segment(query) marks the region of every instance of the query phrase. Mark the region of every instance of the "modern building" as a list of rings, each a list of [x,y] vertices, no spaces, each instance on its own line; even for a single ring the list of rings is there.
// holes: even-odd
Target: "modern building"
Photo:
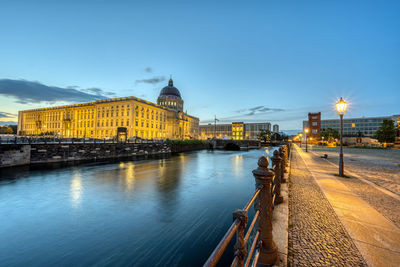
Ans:
[[[258,136],[261,130],[271,130],[271,124],[267,122],[261,123],[251,123],[237,122],[233,122],[230,124],[215,124],[201,125],[199,126],[200,130],[200,139],[209,139],[215,137],[221,139],[226,139],[241,140],[245,139],[250,140],[254,140],[258,139]]]
[[[48,133],[60,136],[66,138],[78,137],[79,138],[116,138],[118,133],[123,133],[127,138],[134,137],[138,137],[146,139],[194,139],[198,138],[199,132],[199,119],[183,112],[183,104],[184,102],[178,89],[172,85],[174,80],[170,79],[168,85],[162,89],[159,96],[156,104],[133,96],[100,100],[93,102],[78,104],[35,109],[29,110],[19,111],[18,120],[18,133],[21,135],[38,135]]]
[[[344,117],[343,122],[343,136],[352,137],[356,137],[360,133],[366,137],[372,137],[379,128],[385,119],[389,119],[394,120],[395,126],[399,127],[400,123],[400,115],[391,115],[393,116],[372,117],[352,118],[348,118]],[[340,131],[340,119],[321,120],[320,117],[315,119],[310,119],[310,114],[319,114],[317,113],[309,113],[309,121],[303,121],[303,129],[308,128],[312,129],[313,125],[311,124],[315,122],[320,123],[320,126],[316,125],[314,127],[320,127],[320,132],[330,128]]]
[[[279,125],[275,124],[274,126],[273,124],[273,132],[275,133],[279,133]]]

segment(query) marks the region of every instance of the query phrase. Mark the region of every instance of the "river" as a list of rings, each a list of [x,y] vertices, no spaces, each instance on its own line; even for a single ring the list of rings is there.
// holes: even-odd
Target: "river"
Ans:
[[[247,151],[202,151],[178,154],[165,159],[156,159],[107,163],[91,163],[59,168],[17,168],[0,170],[0,266],[86,266],[90,265],[103,266],[201,266],[224,234],[232,222],[232,211],[243,207],[254,191],[254,179],[250,171],[257,167],[257,159],[270,151],[264,149]],[[225,264],[232,255],[232,247],[222,260]]]

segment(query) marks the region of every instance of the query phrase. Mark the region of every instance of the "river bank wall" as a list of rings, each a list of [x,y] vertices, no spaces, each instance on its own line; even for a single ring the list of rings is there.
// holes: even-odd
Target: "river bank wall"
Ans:
[[[0,145],[0,168],[18,166],[32,164],[42,164],[63,162],[88,161],[109,160],[122,158],[126,159],[150,155],[156,155],[171,154],[171,145],[164,143],[78,143],[72,144],[32,144],[28,145],[24,144],[6,144]]]

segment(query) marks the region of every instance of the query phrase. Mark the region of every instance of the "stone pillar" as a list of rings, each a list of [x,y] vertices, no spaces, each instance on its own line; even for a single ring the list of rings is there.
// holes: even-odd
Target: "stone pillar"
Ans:
[[[273,265],[277,260],[278,255],[277,252],[277,246],[273,240],[272,231],[272,202],[271,187],[271,183],[274,173],[268,168],[269,164],[268,160],[265,156],[261,156],[258,161],[258,168],[252,171],[256,181],[256,185],[261,185],[263,186],[259,195],[258,199],[260,212],[258,224],[258,229],[260,232],[261,249],[259,259],[258,261],[259,265]]]
[[[285,167],[286,165],[285,161],[284,152],[282,147],[280,147],[279,150],[279,154],[282,160],[280,165],[281,167],[281,174],[280,172],[281,178],[281,183],[286,183],[286,180],[284,178],[285,169],[286,169]]]
[[[275,195],[276,193],[275,201],[276,202],[272,204],[279,204],[283,202],[283,198],[280,194],[281,190],[281,182],[282,177],[281,172],[281,163],[282,159],[280,158],[279,153],[277,150],[275,150],[271,159],[273,163],[273,166],[275,166]]]

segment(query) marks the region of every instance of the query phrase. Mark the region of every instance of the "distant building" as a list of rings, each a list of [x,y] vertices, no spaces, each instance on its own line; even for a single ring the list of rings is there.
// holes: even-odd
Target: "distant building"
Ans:
[[[321,127],[321,112],[317,112],[319,113],[308,113],[308,126],[309,132],[308,136],[314,138],[318,138],[320,137]]]
[[[230,124],[219,124],[213,125],[215,124],[201,125],[199,126],[200,132],[200,139],[209,139],[214,137],[221,139],[225,139],[242,140],[246,139],[250,140],[254,140],[258,139],[258,136],[261,130],[271,130],[271,124],[267,122],[263,123],[251,123],[237,122],[233,122]]]
[[[93,102],[35,109],[29,110],[19,111],[18,122],[18,133],[21,135],[32,135],[51,134],[66,138],[76,137],[83,138],[115,138],[121,133],[127,137],[138,137],[148,139],[194,139],[198,138],[199,130],[199,119],[183,112],[183,102],[179,90],[173,86],[173,82],[170,78],[168,85],[164,87],[161,91],[156,104],[133,96],[100,100]]]
[[[400,115],[391,115],[393,116],[372,117],[352,118],[348,118],[344,117],[343,122],[343,135],[349,137],[356,137],[360,133],[366,137],[372,137],[380,127],[384,119],[390,119],[394,121],[395,126],[399,127],[400,123]],[[331,119],[327,120],[320,120],[320,132],[330,128],[340,131],[340,119]],[[309,117],[308,121],[303,121],[303,133],[305,128],[310,128],[310,130],[313,125],[309,126],[309,120],[312,124],[315,121]],[[308,113],[311,114],[319,114],[317,113]],[[313,126],[318,127],[318,124]]]
[[[273,124],[273,132],[275,133],[279,133],[279,125],[275,124],[274,126]]]

